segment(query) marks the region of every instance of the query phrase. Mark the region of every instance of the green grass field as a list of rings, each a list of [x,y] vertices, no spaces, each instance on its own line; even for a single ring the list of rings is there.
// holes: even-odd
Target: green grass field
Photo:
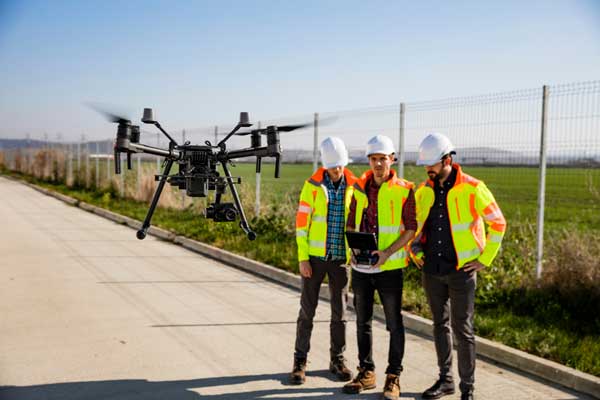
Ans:
[[[576,225],[578,229],[600,231],[600,169],[566,169],[548,168],[546,180],[545,211],[545,222],[549,228],[564,225]],[[520,222],[536,223],[539,174],[538,168],[510,167],[484,167],[466,166],[462,169],[467,173],[486,182],[496,198],[509,223]],[[312,164],[285,164],[281,170],[281,178],[277,179],[273,177],[273,165],[263,165],[261,177],[261,196],[266,202],[277,200],[276,204],[292,198],[295,202],[304,181],[312,172]],[[242,177],[247,192],[254,193],[255,181],[254,164],[237,164],[232,170],[233,175]],[[427,178],[423,168],[410,165],[405,167],[405,178],[418,184]],[[369,168],[365,165],[350,166],[357,176]]]

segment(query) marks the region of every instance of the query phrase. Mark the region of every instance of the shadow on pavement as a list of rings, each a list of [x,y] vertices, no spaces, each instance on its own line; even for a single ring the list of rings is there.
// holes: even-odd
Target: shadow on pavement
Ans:
[[[192,400],[206,399],[215,400],[253,400],[264,399],[281,400],[293,398],[298,399],[340,399],[349,400],[359,397],[346,395],[341,392],[342,382],[331,383],[335,386],[319,388],[287,385],[288,373],[269,374],[169,381],[150,381],[143,379],[134,379],[99,381],[57,383],[27,386],[0,386],[0,399],[5,400],[59,399],[64,400],[129,399],[159,399]],[[259,381],[276,381],[269,385],[276,387],[268,389],[245,389],[244,384]],[[361,399],[379,399],[381,395],[377,389],[359,395]],[[402,398],[419,398],[416,393],[403,393]],[[313,376],[324,376],[326,371],[319,371]],[[196,391],[205,393],[199,395]]]

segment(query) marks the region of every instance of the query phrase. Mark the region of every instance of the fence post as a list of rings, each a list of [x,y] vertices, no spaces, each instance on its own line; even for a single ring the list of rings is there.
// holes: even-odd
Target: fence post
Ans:
[[[405,120],[405,103],[400,103],[399,128],[399,138],[398,161],[398,175],[400,178],[404,178],[404,173],[405,153],[404,142]]]
[[[218,140],[218,126],[215,126],[214,129],[214,145],[217,145],[219,141]]]
[[[96,189],[98,189],[100,185],[99,184],[99,142],[96,142],[95,147],[95,185]]]
[[[70,187],[73,185],[73,148],[74,144],[72,142],[71,144],[67,144],[67,155],[68,163],[67,182],[67,186]]]
[[[160,161],[159,157],[156,157],[156,162],[157,174],[160,174]],[[156,147],[159,148],[160,146],[160,133],[157,133],[156,136]]]
[[[107,187],[108,189],[112,189],[111,170],[111,158],[112,156],[109,151],[106,155],[106,161],[107,171],[106,169],[107,175]]]
[[[89,188],[90,184],[91,177],[90,170],[90,149],[89,142],[85,142],[85,154],[86,174],[85,179],[86,185],[86,189]]]
[[[136,177],[137,181],[137,195],[138,193],[138,196],[141,191],[141,181],[142,177],[141,162],[141,154],[136,154],[137,162],[137,173]]]
[[[549,92],[548,85],[544,85],[543,88],[541,126],[540,151],[540,162],[539,177],[538,200],[537,231],[537,251],[536,274],[536,278],[539,282],[541,278],[543,265],[543,248],[544,226],[545,192],[546,166],[546,153],[547,143],[546,139],[547,131],[547,119],[548,97]]]
[[[76,181],[78,186],[80,184],[81,168],[81,146],[83,139],[83,134],[81,138],[77,143],[77,170],[76,175],[77,173],[77,177]]]
[[[119,184],[120,198],[124,198],[125,196],[125,176],[124,178],[125,173],[127,170],[127,168],[123,168],[122,167],[121,172],[119,175]],[[118,160],[115,160],[115,164],[117,161]]]
[[[319,115],[318,113],[314,113],[314,133],[313,154],[313,171],[316,171],[318,166],[318,129]]]
[[[185,205],[186,195],[184,191],[180,190],[181,196],[181,205],[182,209],[185,209]],[[182,145],[185,145],[186,141],[186,134],[185,130],[186,129],[182,130]]]
[[[256,172],[256,176],[255,195],[255,214],[257,217],[260,213],[260,200],[261,178],[261,172],[257,171]],[[258,121],[258,129],[261,129],[261,123],[262,122]],[[257,159],[257,163],[259,162]]]

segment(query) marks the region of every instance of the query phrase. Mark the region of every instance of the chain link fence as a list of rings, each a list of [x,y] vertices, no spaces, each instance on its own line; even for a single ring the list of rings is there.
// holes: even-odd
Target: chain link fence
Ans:
[[[338,136],[346,142],[353,165],[368,163],[364,151],[367,140],[377,133],[390,136],[398,149],[399,173],[411,181],[420,182],[426,178],[423,168],[415,168],[419,142],[430,132],[445,133],[453,142],[457,150],[456,161],[463,165],[467,173],[485,181],[491,189],[509,220],[509,230],[513,221],[529,224],[537,232],[538,268],[541,273],[544,224],[555,230],[570,227],[600,233],[600,80],[473,96],[418,102],[400,102],[395,105],[301,115],[255,122],[254,127],[307,123],[307,127],[291,132],[281,132],[284,163],[311,163],[314,170],[318,164],[318,144],[327,136]],[[115,176],[112,155],[112,137],[102,141],[59,142],[50,140],[46,136],[40,140],[1,140],[0,161],[6,168],[71,186],[111,188],[120,195],[148,202],[155,187],[154,176],[161,168],[160,160],[144,155],[133,155],[134,170]],[[216,143],[233,128],[232,123],[169,132],[179,142],[189,141],[193,144]],[[160,205],[185,208],[192,201],[168,186]],[[141,142],[163,148],[168,147],[166,138],[157,132],[142,130]],[[261,177],[258,173],[254,184],[255,214],[261,210]],[[228,149],[249,147],[248,137],[233,136],[227,143]]]

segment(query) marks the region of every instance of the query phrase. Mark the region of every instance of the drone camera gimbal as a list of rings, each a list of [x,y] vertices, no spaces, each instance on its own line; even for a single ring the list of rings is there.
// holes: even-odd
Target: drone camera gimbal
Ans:
[[[214,145],[208,140],[204,145],[192,145],[188,142],[179,145],[162,127],[154,118],[152,109],[144,108],[142,123],[155,125],[169,140],[168,149],[150,146],[140,143],[140,128],[127,119],[101,111],[113,122],[118,123],[117,134],[114,148],[115,174],[121,174],[121,153],[126,153],[128,169],[131,169],[131,155],[137,153],[146,153],[165,158],[163,173],[154,177],[159,182],[142,226],[137,232],[137,239],[145,239],[155,209],[166,181],[184,191],[186,195],[193,197],[207,197],[210,191],[215,191],[215,201],[207,207],[205,216],[217,222],[230,222],[240,218],[240,226],[250,240],[254,240],[257,234],[251,230],[243,210],[235,185],[241,183],[241,178],[232,177],[227,165],[234,159],[255,156],[256,160],[256,173],[260,172],[262,157],[273,157],[275,161],[275,177],[279,179],[280,171],[281,150],[279,135],[280,131],[289,131],[307,126],[308,124],[281,126],[269,126],[265,128],[248,131],[238,132],[240,128],[252,126],[246,112],[240,113],[240,119],[234,128],[220,141]],[[242,136],[251,135],[251,147],[238,150],[227,151],[226,142],[233,134]],[[228,186],[231,191],[234,203],[222,203],[221,198]],[[178,172],[169,176],[173,163],[178,163]],[[260,135],[267,135],[267,145],[262,147]],[[225,176],[220,176],[217,167],[220,163]]]

